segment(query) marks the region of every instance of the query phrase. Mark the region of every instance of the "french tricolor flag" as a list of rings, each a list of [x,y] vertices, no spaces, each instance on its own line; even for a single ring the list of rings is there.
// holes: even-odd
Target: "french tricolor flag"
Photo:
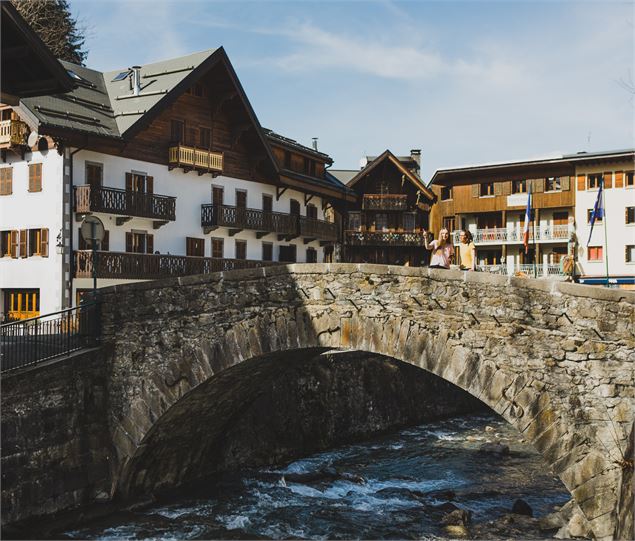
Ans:
[[[527,204],[524,222],[523,241],[524,246],[526,255],[528,253],[529,241],[530,228],[531,214],[531,191],[528,192]]]

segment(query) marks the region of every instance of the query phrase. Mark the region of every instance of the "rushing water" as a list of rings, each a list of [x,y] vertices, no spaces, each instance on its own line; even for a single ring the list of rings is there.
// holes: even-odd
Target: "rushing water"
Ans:
[[[451,489],[455,493],[453,504],[473,511],[473,522],[480,522],[493,519],[508,511],[518,497],[531,504],[535,517],[546,514],[569,499],[564,486],[550,474],[539,455],[520,439],[520,434],[499,418],[491,415],[474,415],[417,426],[359,444],[344,446],[308,457],[277,468],[260,468],[220,477],[184,497],[133,512],[119,513],[64,534],[70,538],[93,539],[215,539],[300,538],[359,539],[432,538],[443,537],[441,521],[444,511],[435,507],[448,500],[445,496],[429,492]],[[330,478],[300,482],[294,475],[318,472],[326,467],[335,468],[347,478]],[[510,446],[511,454],[502,457],[478,451],[479,446],[488,441],[500,441]]]

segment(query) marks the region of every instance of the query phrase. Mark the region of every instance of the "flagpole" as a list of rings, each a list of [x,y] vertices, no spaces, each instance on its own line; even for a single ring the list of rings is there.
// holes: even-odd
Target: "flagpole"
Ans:
[[[605,197],[606,192],[607,191],[603,190],[602,195],[603,223],[604,221],[604,234],[605,240],[604,245],[605,257],[606,279],[606,286],[609,287],[609,275],[608,252],[607,227],[607,214],[606,210]],[[604,182],[602,179],[602,185],[604,188]]]

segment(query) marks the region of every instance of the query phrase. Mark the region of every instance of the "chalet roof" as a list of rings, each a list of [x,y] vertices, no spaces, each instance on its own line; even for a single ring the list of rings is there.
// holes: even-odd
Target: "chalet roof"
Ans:
[[[551,172],[563,174],[573,174],[576,165],[587,163],[593,164],[621,160],[635,159],[635,149],[623,149],[621,150],[590,152],[580,152],[526,160],[506,161],[437,169],[430,183],[439,185],[461,183],[461,184],[477,182],[480,178],[474,178],[477,176],[487,180],[507,175],[511,179],[513,175],[524,174],[547,175]]]
[[[17,104],[20,98],[56,92],[68,92],[75,86],[74,82],[41,39],[26,22],[10,2],[4,0],[1,4],[1,59],[2,101],[6,103]]]
[[[352,178],[354,178],[359,172],[359,170],[339,170],[329,169],[328,172],[339,181],[344,184],[348,184]]]
[[[313,148],[303,145],[292,139],[277,133],[267,128],[263,128],[264,133],[272,143],[298,150],[304,153],[316,156],[325,162],[330,164],[333,160],[328,154],[318,151]]]
[[[430,200],[435,200],[436,196],[424,183],[422,179],[415,173],[409,169],[393,154],[388,150],[387,150],[376,158],[368,165],[356,174],[348,183],[349,188],[353,186],[377,167],[386,160],[390,162],[419,190]]]

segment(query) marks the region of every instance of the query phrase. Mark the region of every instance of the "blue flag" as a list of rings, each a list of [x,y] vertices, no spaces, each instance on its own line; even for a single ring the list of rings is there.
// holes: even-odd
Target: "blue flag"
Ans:
[[[601,179],[599,184],[599,188],[596,201],[590,219],[590,230],[589,237],[587,243],[587,248],[591,240],[594,225],[596,220],[604,220],[604,212],[602,204],[603,178]]]

